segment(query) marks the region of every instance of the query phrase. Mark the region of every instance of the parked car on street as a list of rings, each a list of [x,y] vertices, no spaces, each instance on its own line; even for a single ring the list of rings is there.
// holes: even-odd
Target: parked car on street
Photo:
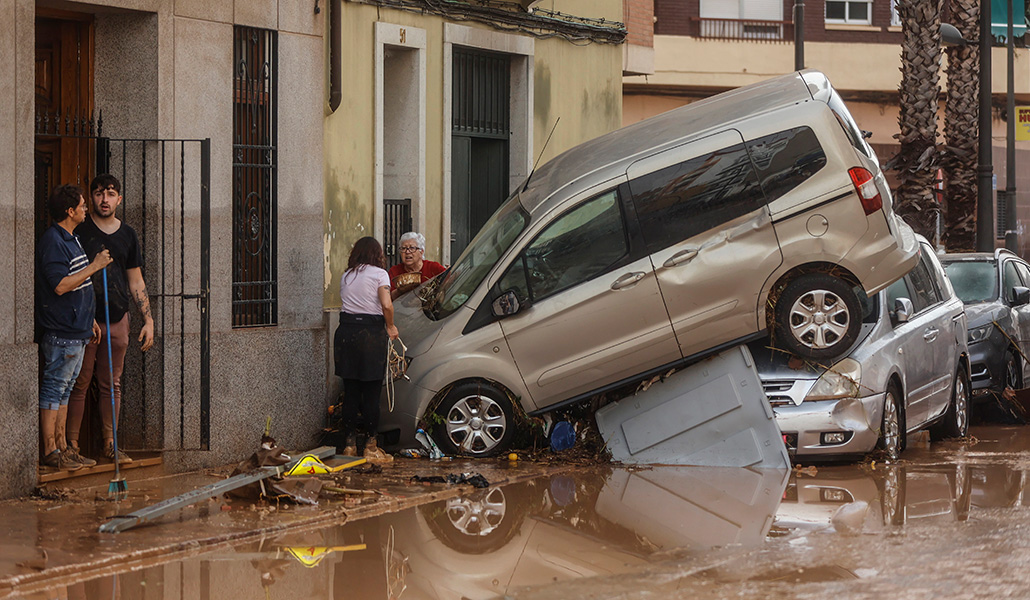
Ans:
[[[540,167],[503,204],[446,272],[396,304],[396,322],[408,347],[408,379],[396,381],[396,410],[384,413],[381,426],[385,444],[411,443],[416,425],[428,412],[437,415],[436,437],[445,452],[487,456],[504,450],[512,435],[517,402],[530,414],[543,413],[693,362],[776,329],[776,342],[791,352],[822,360],[836,358],[852,345],[860,330],[858,287],[871,295],[896,281],[916,263],[918,250],[912,230],[892,211],[890,194],[874,153],[825,75],[808,69],[721,94],[610,133],[573,148]]]
[[[971,367],[972,387],[975,397],[983,397],[988,391],[1001,392],[1005,387],[1024,388],[1027,365],[1019,353],[1030,354],[1030,265],[1010,251],[999,249],[992,253],[959,253],[942,255],[941,259],[957,294],[965,304],[968,326],[968,339]]]
[[[751,345],[760,378],[790,452],[799,460],[860,457],[878,448],[894,459],[905,449],[906,434],[929,428],[933,439],[967,436],[970,387],[965,312],[931,246],[920,236],[921,255],[917,265],[904,277],[872,297],[864,298],[861,337],[844,358],[831,365],[800,361],[757,341]]]

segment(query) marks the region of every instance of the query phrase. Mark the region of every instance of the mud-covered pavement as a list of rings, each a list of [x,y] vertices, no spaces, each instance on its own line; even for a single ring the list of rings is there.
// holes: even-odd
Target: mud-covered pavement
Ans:
[[[436,463],[401,461],[381,474],[353,475],[348,485],[383,491],[371,499],[314,508],[261,510],[213,500],[155,524],[118,535],[89,533],[78,523],[102,519],[115,505],[82,497],[3,503],[0,563],[0,596],[43,598],[327,598],[635,598],[656,597],[701,598],[1026,598],[1030,563],[1030,438],[1025,427],[980,427],[970,440],[929,445],[923,437],[912,438],[901,463],[809,467],[788,472],[731,469],[576,467],[495,461]],[[411,486],[404,480],[413,473],[436,474],[476,469],[497,485],[484,490],[442,484]],[[44,550],[48,564],[30,564]]]

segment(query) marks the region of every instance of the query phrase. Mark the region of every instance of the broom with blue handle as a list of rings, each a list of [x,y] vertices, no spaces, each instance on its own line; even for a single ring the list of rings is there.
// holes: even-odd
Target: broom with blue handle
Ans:
[[[115,384],[113,370],[113,363],[109,307],[109,292],[107,272],[106,266],[102,271],[102,275],[104,287],[104,308],[108,362],[110,381],[110,392],[113,441],[113,454],[115,470],[115,477],[109,482],[108,495],[122,495],[127,494],[127,482],[121,477],[120,472],[118,444],[116,403],[114,390]]]

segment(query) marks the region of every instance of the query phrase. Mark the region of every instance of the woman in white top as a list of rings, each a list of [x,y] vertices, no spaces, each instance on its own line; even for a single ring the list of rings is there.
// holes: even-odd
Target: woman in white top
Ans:
[[[388,460],[392,458],[378,448],[376,437],[379,421],[381,390],[386,371],[388,339],[397,339],[398,331],[394,324],[389,277],[385,268],[385,256],[381,245],[373,237],[363,237],[355,243],[348,260],[348,267],[340,281],[341,308],[340,323],[334,337],[335,373],[343,379],[344,394],[341,409],[341,422],[346,439],[343,455],[356,456],[357,433],[359,429],[367,436],[363,455],[367,459]]]

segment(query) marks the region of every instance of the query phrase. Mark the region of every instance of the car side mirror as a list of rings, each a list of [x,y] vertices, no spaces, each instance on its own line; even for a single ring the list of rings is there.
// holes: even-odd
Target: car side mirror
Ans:
[[[896,298],[894,306],[894,319],[896,323],[903,323],[908,321],[911,317],[914,311],[913,305],[910,299],[906,298]]]
[[[508,290],[495,299],[492,304],[492,311],[494,316],[499,317],[504,317],[516,314],[523,308],[522,304],[513,290]]]
[[[1030,288],[1019,286],[1014,286],[1011,291],[1011,297],[1010,302],[1012,306],[1022,306],[1030,303]]]

